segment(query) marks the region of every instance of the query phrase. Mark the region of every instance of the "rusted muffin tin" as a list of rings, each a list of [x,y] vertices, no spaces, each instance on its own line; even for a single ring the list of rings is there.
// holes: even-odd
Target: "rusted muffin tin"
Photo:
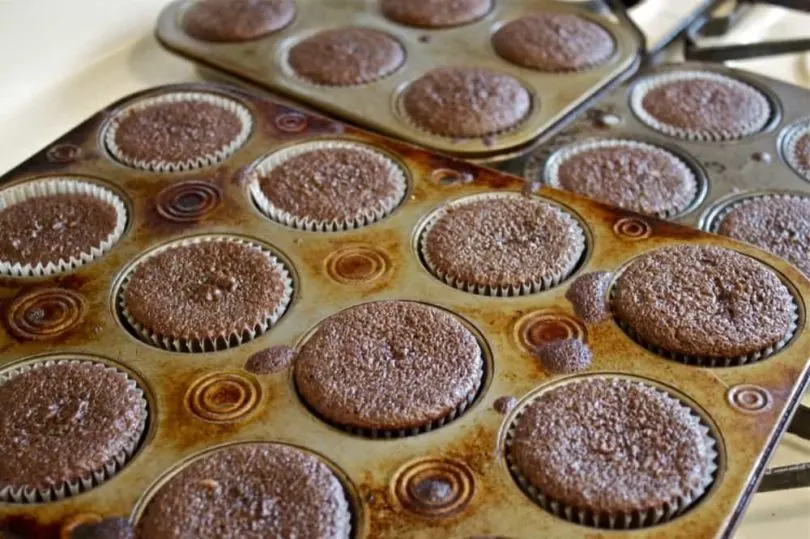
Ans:
[[[0,372],[44,358],[81,358],[115,365],[144,389],[150,418],[139,449],[117,475],[90,490],[50,503],[0,503],[0,527],[30,537],[59,537],[78,523],[114,515],[137,519],[156,488],[182,464],[214,446],[252,439],[290,443],[323,457],[343,482],[353,509],[353,537],[582,537],[605,531],[568,522],[540,508],[522,490],[509,471],[504,450],[510,423],[536,392],[576,377],[548,375],[530,352],[550,339],[573,338],[588,342],[595,358],[588,374],[640,378],[679,397],[699,414],[717,441],[719,469],[707,494],[683,515],[653,527],[608,532],[615,537],[729,537],[739,521],[808,381],[807,362],[810,346],[806,314],[810,283],[788,264],[752,247],[671,223],[645,218],[546,187],[524,196],[538,196],[573,213],[583,225],[588,246],[573,276],[595,271],[617,272],[635,257],[654,248],[685,243],[725,246],[760,260],[776,270],[795,295],[800,319],[793,341],[767,359],[735,368],[700,368],[665,359],[637,345],[611,319],[589,326],[577,317],[565,296],[573,277],[543,292],[511,297],[490,297],[464,292],[437,280],[425,269],[417,253],[418,237],[428,215],[451,199],[493,191],[521,193],[525,184],[520,178],[485,169],[294,110],[245,91],[218,86],[189,84],[158,88],[129,97],[100,112],[1,178],[3,187],[53,175],[89,176],[118,193],[128,204],[129,223],[123,236],[106,255],[73,271],[46,278],[4,278],[0,283],[4,324],[0,334]],[[473,404],[455,420],[425,433],[393,439],[372,439],[333,428],[314,415],[298,397],[290,370],[258,376],[243,369],[249,357],[274,345],[300,346],[319,322],[350,305],[393,298],[424,302],[453,312],[473,331],[484,353],[485,380]],[[295,292],[289,309],[269,332],[239,346],[210,353],[171,352],[145,343],[129,332],[121,321],[114,297],[128,267],[149,249],[183,238],[215,234],[241,235],[270,246],[291,270]],[[245,173],[267,153],[316,138],[361,141],[386,153],[406,170],[409,185],[405,200],[390,215],[366,227],[342,232],[317,233],[292,229],[265,218],[250,199]],[[176,90],[213,92],[239,101],[254,117],[250,138],[235,154],[215,165],[188,172],[163,174],[132,169],[117,163],[104,147],[101,134],[112,113],[136,99]],[[444,494],[439,501],[425,496],[425,482],[441,482]],[[520,401],[508,411],[510,397]]]
[[[262,38],[245,42],[213,43],[192,38],[182,29],[182,16],[194,0],[180,0],[169,5],[159,17],[156,33],[159,41],[170,50],[193,60],[295,98],[341,119],[443,152],[477,161],[500,161],[525,152],[539,137],[582,106],[610,84],[631,75],[638,65],[642,44],[634,33],[604,9],[598,14],[583,7],[550,1],[513,0],[495,2],[494,7],[485,17],[472,23],[454,28],[433,30],[407,27],[384,18],[376,0],[296,0],[297,16],[288,27]],[[532,109],[528,117],[513,130],[491,137],[460,139],[434,135],[416,127],[405,117],[400,104],[400,96],[408,84],[433,68],[454,65],[483,67],[511,75],[525,86],[532,98]],[[526,14],[541,11],[578,14],[603,26],[615,40],[615,51],[609,60],[594,68],[571,73],[544,73],[512,64],[500,58],[491,46],[490,37],[504,23]],[[378,29],[396,38],[404,46],[406,61],[395,73],[375,82],[355,86],[335,87],[314,85],[296,76],[287,63],[288,51],[302,39],[320,30],[350,25]]]
[[[776,194],[791,194],[806,195],[810,193],[810,182],[792,167],[785,155],[786,144],[791,135],[810,121],[810,92],[802,88],[762,76],[714,64],[688,62],[675,65],[664,65],[643,70],[632,80],[603,97],[598,104],[584,112],[582,116],[528,155],[523,170],[526,180],[544,183],[547,178],[547,163],[559,150],[589,139],[614,139],[633,140],[658,146],[675,154],[692,170],[698,182],[698,193],[692,204],[671,220],[715,232],[718,224],[717,217],[737,201],[752,196]],[[764,128],[756,134],[733,140],[723,141],[686,140],[661,133],[643,123],[631,106],[631,93],[636,85],[655,75],[690,71],[706,71],[730,77],[748,84],[763,94],[770,103],[771,115]]]

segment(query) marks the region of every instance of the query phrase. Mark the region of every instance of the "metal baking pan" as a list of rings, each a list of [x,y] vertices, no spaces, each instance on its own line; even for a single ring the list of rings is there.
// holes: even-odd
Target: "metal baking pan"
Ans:
[[[363,0],[297,0],[297,19],[286,28],[261,39],[236,43],[209,43],[192,38],[183,31],[181,24],[184,10],[191,4],[191,0],[180,0],[169,5],[159,16],[156,33],[159,41],[168,49],[193,60],[248,80],[265,88],[285,94],[341,119],[446,153],[477,161],[501,161],[526,151],[536,140],[611,84],[630,76],[638,65],[643,44],[634,32],[606,10],[595,11],[558,2],[521,0],[498,2],[488,15],[474,23],[452,29],[430,30],[410,28],[390,21],[381,14],[375,2]],[[401,114],[397,100],[407,84],[433,68],[450,65],[471,65],[493,69],[514,76],[525,85],[533,100],[532,113],[516,130],[493,137],[458,139],[433,135],[412,126]],[[503,22],[537,11],[575,13],[599,23],[614,36],[616,47],[614,54],[607,62],[596,68],[568,74],[542,73],[510,64],[494,53],[489,38]],[[286,61],[288,50],[300,40],[319,30],[348,25],[368,27],[386,32],[400,41],[406,50],[406,60],[402,67],[391,76],[372,83],[346,87],[330,87],[314,85],[295,76]]]
[[[615,209],[569,193],[544,188],[529,194],[521,178],[420,150],[412,146],[294,110],[245,90],[205,84],[184,84],[153,89],[129,97],[101,111],[0,178],[2,188],[39,177],[85,175],[119,193],[128,205],[129,223],[123,236],[105,256],[67,273],[45,278],[5,278],[1,280],[0,371],[47,357],[86,357],[111,363],[130,373],[145,391],[151,415],[138,451],[116,476],[86,492],[49,503],[0,503],[0,529],[22,531],[23,536],[57,537],[78,522],[108,515],[135,518],[168,470],[210,447],[243,440],[272,440],[295,444],[325,457],[338,469],[354,509],[354,537],[577,537],[609,534],[616,537],[729,537],[741,517],[807,383],[810,342],[806,313],[810,283],[788,264],[753,247],[685,227]],[[572,211],[584,226],[588,246],[573,276],[595,271],[615,272],[635,257],[654,248],[687,243],[724,246],[759,259],[777,271],[795,295],[799,313],[798,330],[789,345],[765,360],[734,368],[700,368],[665,359],[637,345],[610,319],[589,327],[576,317],[565,295],[572,279],[540,293],[511,297],[486,297],[451,288],[425,270],[415,249],[426,216],[453,198],[491,191],[509,191],[539,197]],[[666,523],[643,529],[609,532],[568,522],[541,509],[521,489],[507,467],[503,451],[507,427],[516,411],[505,416],[492,405],[502,396],[521,397],[567,378],[547,374],[530,352],[534,345],[563,336],[587,340],[595,358],[589,372],[641,378],[685,397],[712,428],[718,442],[720,466],[710,490],[690,510]],[[476,334],[485,352],[486,380],[474,403],[457,419],[430,432],[396,439],[371,439],[341,431],[322,422],[299,400],[290,371],[258,377],[242,369],[250,356],[273,345],[298,346],[322,319],[358,303],[393,298],[435,304],[461,317]],[[202,234],[240,234],[270,245],[292,269],[295,293],[290,308],[272,330],[250,342],[218,352],[192,354],[165,351],[137,339],[122,323],[114,299],[124,271],[145,251],[174,240]],[[288,228],[265,218],[250,200],[244,172],[270,151],[318,138],[360,141],[384,151],[404,167],[410,185],[404,201],[392,214],[368,227],[341,232],[317,233]],[[175,90],[212,92],[235,99],[248,108],[255,122],[249,139],[234,155],[209,168],[164,174],[131,169],[116,162],[105,148],[100,135],[112,113],[133,100]],[[451,507],[443,509],[411,499],[413,489],[400,488],[424,473],[455,474]],[[50,288],[49,302],[66,295],[82,299],[33,317],[25,335],[12,330],[25,309],[37,309],[36,293]],[[204,391],[215,392],[217,399],[205,398]]]

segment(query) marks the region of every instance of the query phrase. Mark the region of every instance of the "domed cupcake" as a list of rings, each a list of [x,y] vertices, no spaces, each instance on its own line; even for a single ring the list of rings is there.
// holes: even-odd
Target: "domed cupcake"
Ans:
[[[182,27],[191,37],[210,42],[236,42],[256,39],[280,30],[291,23],[295,15],[295,6],[293,0],[196,0],[185,10],[182,20]]]

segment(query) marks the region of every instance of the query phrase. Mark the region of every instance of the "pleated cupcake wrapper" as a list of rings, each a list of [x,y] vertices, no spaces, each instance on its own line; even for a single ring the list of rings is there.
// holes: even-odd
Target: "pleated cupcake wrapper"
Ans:
[[[585,249],[586,244],[584,232],[578,222],[564,210],[546,202],[542,203],[558,210],[577,232],[576,244],[572,250],[563,270],[553,274],[543,276],[535,280],[506,286],[472,283],[462,280],[456,276],[442,270],[428,254],[427,239],[429,232],[434,228],[441,218],[447,215],[449,209],[488,199],[515,198],[523,198],[521,194],[511,193],[487,193],[467,197],[450,203],[444,207],[436,211],[425,226],[420,236],[419,247],[421,257],[428,269],[433,275],[447,284],[463,291],[479,295],[502,297],[508,297],[526,295],[536,293],[556,286],[570,275],[575,268]]]
[[[125,229],[128,217],[126,207],[122,199],[111,191],[96,184],[69,177],[56,177],[31,181],[0,191],[0,211],[33,198],[48,196],[71,195],[83,195],[90,196],[106,203],[113,207],[116,213],[116,224],[111,233],[98,245],[90,247],[88,251],[66,259],[60,259],[46,263],[28,264],[0,260],[0,274],[18,277],[42,277],[70,271],[101,257],[120,239]]]
[[[735,357],[715,357],[690,355],[672,351],[650,343],[640,337],[634,328],[614,313],[613,317],[617,324],[633,341],[657,355],[683,363],[703,367],[723,367],[738,366],[753,363],[767,358],[783,348],[793,337],[798,327],[798,309],[794,299],[791,303],[791,321],[787,333],[775,344],[749,354]],[[615,297],[615,286],[610,290],[610,300],[612,305]]]
[[[648,126],[667,135],[683,139],[695,141],[725,141],[738,139],[758,133],[768,124],[772,115],[772,107],[767,97],[759,90],[751,85],[730,77],[707,71],[678,71],[649,76],[636,83],[631,91],[630,100],[631,108],[640,120]],[[690,80],[709,80],[729,86],[740,88],[753,92],[758,96],[762,110],[761,118],[742,129],[726,129],[714,131],[699,129],[687,129],[674,126],[661,122],[646,111],[643,105],[643,99],[651,91],[663,85],[679,81],[688,81]]]
[[[155,172],[184,172],[213,165],[224,160],[236,152],[248,139],[252,130],[253,120],[250,111],[235,100],[214,94],[201,92],[174,92],[140,100],[116,112],[106,127],[103,136],[106,147],[116,160],[133,168]],[[201,155],[181,161],[170,161],[138,159],[127,154],[125,150],[118,145],[115,139],[121,122],[131,115],[155,106],[172,103],[182,103],[185,102],[201,102],[214,105],[233,113],[241,123],[241,130],[234,139],[213,153]]]
[[[664,154],[673,158],[677,161],[680,173],[691,182],[691,195],[689,201],[684,205],[654,212],[654,216],[663,219],[671,219],[684,212],[694,201],[698,195],[698,183],[695,175],[689,167],[675,154],[657,146],[632,140],[620,139],[600,139],[571,144],[562,148],[553,153],[546,163],[544,169],[543,181],[550,186],[557,189],[566,190],[561,185],[559,179],[559,170],[565,161],[581,153],[592,150],[611,148],[618,148],[639,149]]]
[[[97,366],[101,366],[109,372],[113,372],[125,378],[130,391],[134,392],[139,395],[141,407],[144,413],[141,423],[132,435],[126,448],[120,452],[98,469],[83,477],[46,488],[24,487],[16,487],[8,485],[0,485],[0,502],[13,503],[35,503],[56,501],[85,492],[100,485],[115,476],[124,466],[136,451],[145,431],[149,412],[147,402],[143,392],[136,382],[125,373],[111,366],[101,363],[83,360],[46,360],[41,362],[25,365],[0,374],[0,385],[28,371],[60,364],[83,364]]]
[[[701,431],[706,445],[705,465],[706,469],[700,484],[685,492],[672,492],[672,499],[658,507],[627,512],[619,511],[610,513],[575,507],[549,496],[532,484],[521,472],[512,455],[512,444],[517,423],[531,402],[526,403],[513,419],[508,431],[505,444],[507,464],[513,477],[519,484],[524,492],[540,507],[560,518],[582,525],[606,529],[635,529],[663,523],[680,514],[690,507],[707,491],[714,481],[714,477],[718,467],[717,443],[710,430],[699,416],[695,414],[689,406],[682,402],[675,396],[655,388],[656,391],[664,393],[669,397],[677,401],[690,411],[690,415],[699,419]]]
[[[250,341],[263,334],[276,323],[288,308],[293,292],[292,280],[286,267],[269,250],[258,244],[240,239],[224,237],[201,237],[172,243],[154,251],[134,265],[128,272],[119,289],[117,300],[120,314],[143,341],[169,351],[198,353],[218,351],[234,347]],[[211,241],[218,242],[234,242],[246,245],[264,254],[283,278],[284,290],[284,298],[273,311],[266,314],[264,319],[256,322],[253,326],[248,326],[228,332],[224,332],[214,336],[176,338],[157,333],[135,319],[127,307],[124,294],[137,267],[149,258],[171,249]]]
[[[765,193],[761,194],[748,196],[733,201],[722,207],[715,215],[707,225],[708,232],[717,233],[721,224],[731,212],[740,207],[762,200],[782,199],[787,200],[805,200],[810,199],[810,197],[797,194],[779,193]]]
[[[300,144],[272,153],[261,160],[253,172],[249,187],[250,193],[262,213],[272,220],[289,227],[313,232],[334,232],[355,229],[374,223],[392,212],[403,201],[407,188],[407,181],[405,173],[397,163],[383,154],[370,148],[364,144],[344,141],[315,141]],[[361,215],[345,219],[327,221],[293,214],[277,206],[267,198],[261,187],[261,180],[282,164],[297,156],[316,150],[335,150],[346,149],[364,152],[386,166],[386,171],[396,184],[396,190],[393,195],[379,202],[376,208],[367,208]]]
[[[810,166],[802,164],[797,151],[797,143],[803,135],[810,133],[810,121],[805,121],[800,124],[792,128],[782,144],[782,151],[784,158],[794,171],[806,180],[810,181]]]

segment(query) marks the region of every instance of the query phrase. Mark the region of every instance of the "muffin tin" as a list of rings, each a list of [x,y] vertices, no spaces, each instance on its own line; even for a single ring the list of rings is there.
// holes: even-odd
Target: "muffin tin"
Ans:
[[[140,517],[151,495],[183,464],[215,446],[254,439],[289,443],[323,457],[342,479],[352,506],[354,537],[576,537],[600,533],[599,529],[570,522],[541,508],[524,492],[508,467],[506,445],[510,426],[526,404],[546,388],[584,376],[627,377],[658,387],[690,407],[717,440],[718,467],[708,492],[682,515],[651,527],[610,532],[617,537],[729,537],[739,521],[808,381],[807,358],[810,342],[806,314],[810,283],[791,265],[745,244],[595,203],[577,195],[545,188],[530,193],[520,178],[437,155],[319,117],[302,113],[244,90],[213,85],[191,84],[158,88],[130,96],[93,116],[1,178],[3,189],[37,178],[83,176],[117,193],[127,203],[128,224],[121,238],[105,255],[74,270],[40,278],[3,277],[0,281],[4,327],[0,332],[0,374],[42,360],[81,359],[117,366],[144,390],[149,412],[147,430],[136,453],[115,476],[88,490],[51,503],[0,503],[0,527],[24,536],[55,537],[79,523],[109,516]],[[243,369],[250,356],[274,346],[300,347],[321,320],[354,304],[395,298],[423,302],[452,312],[473,332],[483,351],[485,378],[473,403],[457,417],[425,433],[395,433],[396,439],[370,437],[339,430],[316,417],[297,395],[291,368],[271,375],[255,375]],[[796,298],[798,317],[796,334],[784,348],[752,364],[733,368],[701,368],[666,359],[639,346],[611,319],[587,326],[564,297],[574,278],[594,271],[618,272],[640,254],[655,248],[686,243],[725,246],[760,260],[776,270]],[[179,240],[211,235],[234,235],[268,246],[289,269],[294,293],[287,311],[269,331],[249,341],[212,352],[173,352],[146,343],[128,328],[115,299],[128,271],[144,253]],[[448,286],[428,272],[419,256],[419,238],[431,215],[450,201],[496,191],[536,196],[573,214],[584,228],[587,248],[571,277],[545,291],[508,297],[474,294]],[[267,153],[315,140],[355,141],[378,149],[402,166],[409,184],[404,201],[389,215],[365,227],[345,231],[313,232],[288,227],[266,218],[249,197],[249,172]],[[254,126],[245,144],[223,162],[186,172],[156,173],[119,164],[104,147],[103,131],[113,113],[139,100],[177,91],[210,92],[235,99],[250,112]],[[556,376],[546,373],[530,352],[545,342],[568,337],[589,343],[594,360],[586,374]],[[423,482],[441,482],[445,493],[437,503]]]
[[[549,1],[516,0],[495,2],[495,7],[481,20],[454,28],[437,30],[412,28],[391,21],[383,16],[377,2],[369,0],[341,0],[335,1],[297,0],[297,15],[294,22],[282,30],[260,39],[234,43],[209,43],[192,38],[182,30],[183,11],[193,2],[182,0],[171,4],[162,12],[157,25],[157,37],[166,48],[191,59],[293,97],[342,119],[440,151],[473,160],[499,161],[524,152],[543,135],[609,85],[630,75],[638,65],[642,44],[634,33],[604,9],[598,14],[582,7]],[[434,135],[413,126],[403,113],[400,98],[407,85],[431,69],[451,65],[474,66],[492,69],[516,77],[529,91],[533,104],[529,116],[515,128],[495,136],[459,139]],[[615,39],[615,51],[610,59],[598,67],[571,73],[543,73],[514,65],[500,58],[494,51],[489,38],[504,22],[538,11],[578,14],[603,26]],[[406,51],[406,62],[393,74],[375,82],[355,86],[333,87],[315,85],[297,77],[287,63],[288,52],[296,43],[320,30],[347,25],[373,28],[386,32],[400,41]]]
[[[810,195],[810,178],[803,177],[789,162],[785,155],[785,148],[798,128],[810,122],[810,91],[769,78],[714,64],[689,62],[655,67],[643,71],[631,81],[610,93],[571,124],[528,155],[523,167],[524,175],[529,182],[546,182],[550,163],[557,152],[571,145],[587,140],[633,140],[653,144],[673,153],[692,169],[698,181],[698,193],[691,205],[672,217],[673,221],[715,232],[721,215],[740,200],[753,196],[783,193],[783,194]],[[771,117],[763,129],[756,134],[728,141],[685,140],[661,133],[643,123],[633,109],[630,96],[633,88],[652,75],[705,70],[742,81],[760,91],[771,103]]]

